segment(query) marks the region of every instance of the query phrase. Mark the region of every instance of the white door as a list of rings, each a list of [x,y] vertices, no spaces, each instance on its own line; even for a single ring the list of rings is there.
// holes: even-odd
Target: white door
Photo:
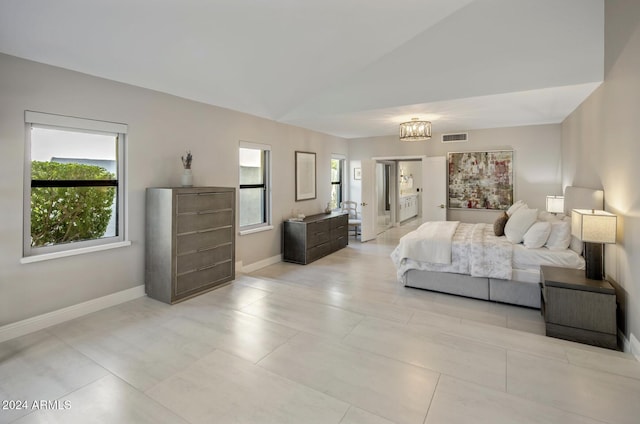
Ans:
[[[376,219],[377,215],[375,187],[376,169],[375,171],[376,161],[364,158],[361,162],[361,203],[359,208],[361,213],[362,222],[361,229],[361,241],[364,242],[376,238]]]
[[[422,157],[422,164],[423,189],[422,198],[422,213],[423,221],[446,221],[446,208],[447,190],[446,186],[447,164],[445,156],[439,157]]]

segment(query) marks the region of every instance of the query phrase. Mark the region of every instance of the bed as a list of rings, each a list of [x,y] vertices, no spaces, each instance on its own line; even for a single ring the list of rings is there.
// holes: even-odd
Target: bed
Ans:
[[[540,309],[539,270],[540,265],[551,265],[584,269],[584,260],[580,254],[582,245],[576,238],[570,242],[572,248],[528,248],[521,244],[514,244],[503,236],[496,237],[491,224],[447,223],[425,223],[418,229],[404,236],[391,256],[397,270],[398,280],[405,286]],[[565,192],[565,216],[570,217],[571,209],[603,209],[603,191],[577,187],[566,187]],[[571,219],[559,216],[552,219],[567,222]],[[429,240],[427,244],[417,244],[418,240]]]

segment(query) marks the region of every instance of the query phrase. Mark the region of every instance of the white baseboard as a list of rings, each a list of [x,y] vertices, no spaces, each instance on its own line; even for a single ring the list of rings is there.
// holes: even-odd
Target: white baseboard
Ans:
[[[265,267],[271,265],[278,263],[282,261],[282,256],[283,255],[279,254],[260,261],[244,266],[241,261],[239,263],[241,264],[239,268],[235,268],[240,270],[241,273],[250,273]]]
[[[40,315],[0,327],[0,342],[8,340],[41,330],[54,325],[77,318],[81,316],[145,296],[145,285],[140,285],[135,287],[105,296]]]
[[[630,334],[629,343],[629,351],[639,362],[640,360],[640,341],[632,334]]]

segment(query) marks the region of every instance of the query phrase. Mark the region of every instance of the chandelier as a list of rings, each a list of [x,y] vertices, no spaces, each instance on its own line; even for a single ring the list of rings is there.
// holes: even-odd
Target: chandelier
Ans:
[[[400,123],[400,141],[418,141],[427,140],[431,138],[431,122],[427,121],[421,121],[417,118],[412,118],[412,120],[408,122]]]

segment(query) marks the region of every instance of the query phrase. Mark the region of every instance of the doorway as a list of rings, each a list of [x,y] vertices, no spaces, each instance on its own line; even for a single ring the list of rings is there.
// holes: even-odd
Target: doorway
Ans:
[[[396,197],[397,188],[396,169],[396,161],[376,161],[376,168],[376,234],[382,233],[393,226],[395,221]]]
[[[423,180],[422,176],[423,168],[423,163],[421,159],[407,160],[397,161],[398,167],[398,190],[399,194],[398,217],[398,223],[401,224],[409,220],[422,217],[422,202]]]
[[[446,221],[446,157],[440,157],[413,156],[414,157],[380,157],[360,160],[358,164],[361,168],[361,182],[356,196],[360,198],[362,222],[361,231],[361,241],[365,242],[376,238],[380,231],[385,231],[391,226],[400,225],[399,203],[400,197],[398,162],[405,161],[416,162],[420,166],[422,177],[418,179],[414,178],[413,188],[422,195],[418,198],[418,222],[427,220],[432,221]],[[378,163],[391,165],[388,180],[388,204],[383,200],[386,198],[385,179],[386,168]],[[382,220],[378,220],[378,210],[384,210]],[[387,204],[391,206],[388,214],[386,208]],[[390,216],[390,223],[386,224],[387,216]],[[378,225],[380,221],[386,225]],[[384,207],[379,206],[384,202]]]

